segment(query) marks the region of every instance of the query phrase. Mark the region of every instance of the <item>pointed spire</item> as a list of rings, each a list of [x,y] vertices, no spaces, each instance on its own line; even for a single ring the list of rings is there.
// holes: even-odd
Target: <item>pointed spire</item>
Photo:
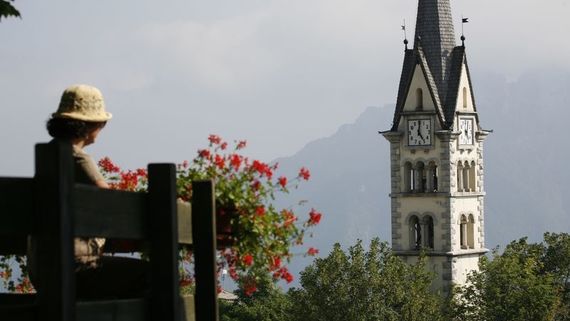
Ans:
[[[450,0],[419,0],[417,18],[416,22],[415,41],[414,48],[418,47],[418,42],[420,42],[429,66],[440,93],[444,94],[447,69],[449,58],[455,46],[455,35],[450,5]]]

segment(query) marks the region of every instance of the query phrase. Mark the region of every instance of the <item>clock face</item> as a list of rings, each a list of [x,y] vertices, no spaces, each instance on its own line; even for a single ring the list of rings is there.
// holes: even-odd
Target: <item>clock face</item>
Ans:
[[[459,143],[461,145],[471,145],[474,143],[473,138],[473,119],[469,118],[460,118],[459,129],[460,130]]]
[[[431,146],[431,120],[427,119],[409,119],[408,122],[408,146]]]

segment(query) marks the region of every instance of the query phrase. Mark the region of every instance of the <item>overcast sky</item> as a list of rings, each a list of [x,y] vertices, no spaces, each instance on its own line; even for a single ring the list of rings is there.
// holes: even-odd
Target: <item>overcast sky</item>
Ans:
[[[413,39],[417,0],[267,0],[149,1],[69,0],[29,1],[17,0],[15,4],[22,14],[22,19],[3,19],[0,23],[0,86],[2,121],[0,128],[1,146],[0,175],[31,175],[33,171],[33,143],[49,140],[43,124],[56,108],[63,88],[75,83],[88,83],[100,88],[114,117],[93,147],[87,149],[97,158],[108,155],[127,168],[142,166],[151,161],[179,161],[192,158],[211,132],[229,139],[248,139],[250,155],[268,160],[293,154],[311,140],[333,134],[340,125],[352,122],[367,106],[382,106],[395,101],[403,54],[401,23],[406,18],[409,38]],[[570,7],[568,0],[454,0],[452,4],[458,39],[462,14],[471,20],[465,28],[472,77],[494,72],[513,79],[526,71],[552,67],[570,70],[570,43],[568,39]],[[389,128],[391,120],[385,119],[385,129]],[[482,110],[493,106],[478,106]]]

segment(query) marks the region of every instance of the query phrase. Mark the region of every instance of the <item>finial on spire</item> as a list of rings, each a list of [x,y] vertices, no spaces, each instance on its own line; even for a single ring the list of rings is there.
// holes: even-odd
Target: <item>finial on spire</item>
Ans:
[[[469,22],[469,18],[463,17],[463,14],[462,17],[462,33],[461,38],[460,38],[462,42],[462,46],[465,47],[465,41],[466,37],[464,35],[464,24]]]
[[[404,33],[404,41],[403,41],[405,45],[405,49],[408,50],[408,46],[407,46],[408,44],[406,28],[406,22],[404,18],[403,25],[401,26]]]

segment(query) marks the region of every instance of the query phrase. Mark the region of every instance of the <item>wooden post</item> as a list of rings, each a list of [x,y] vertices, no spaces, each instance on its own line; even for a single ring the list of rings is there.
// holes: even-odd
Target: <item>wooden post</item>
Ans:
[[[70,209],[72,189],[74,180],[73,173],[74,168],[71,144],[55,141],[48,144],[36,144],[36,169],[34,186],[35,216],[35,229],[37,237],[37,263],[39,276],[41,281],[38,291],[38,314],[39,320],[53,321],[51,320],[71,321],[75,320],[75,286],[73,236],[73,216]]]
[[[194,250],[195,266],[196,289],[195,296],[196,321],[218,321],[217,285],[216,264],[216,247],[215,208],[214,187],[212,181],[200,181],[192,183],[192,229]]]
[[[149,164],[148,169],[149,185],[148,189],[149,195],[149,229],[151,241],[150,255],[151,267],[151,321],[161,321],[178,320],[180,313],[178,257],[178,236],[176,194],[176,167],[172,164]]]

